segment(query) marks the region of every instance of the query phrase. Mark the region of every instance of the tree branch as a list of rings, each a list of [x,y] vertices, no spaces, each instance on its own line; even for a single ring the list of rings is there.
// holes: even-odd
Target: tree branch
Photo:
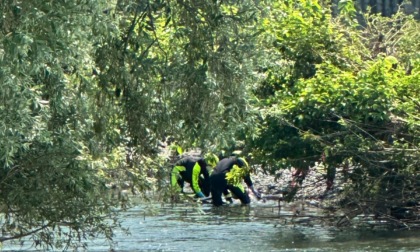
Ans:
[[[41,226],[40,228],[30,231],[26,233],[22,233],[17,235],[6,237],[0,237],[0,242],[3,242],[9,240],[19,239],[24,237],[27,236],[31,235],[40,231],[43,229],[47,228],[50,224],[46,224],[48,225]]]

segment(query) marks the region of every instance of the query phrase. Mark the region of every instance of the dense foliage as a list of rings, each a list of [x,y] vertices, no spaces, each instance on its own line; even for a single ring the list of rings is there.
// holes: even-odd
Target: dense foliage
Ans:
[[[30,237],[35,244],[47,247],[79,247],[88,237],[102,234],[112,240],[112,227],[118,224],[108,221],[116,215],[114,209],[124,203],[123,198],[112,198],[108,188],[118,186],[119,179],[130,179],[140,191],[146,190],[166,174],[161,162],[156,158],[158,142],[169,136],[184,146],[211,147],[212,142],[222,146],[234,140],[236,130],[253,124],[246,116],[248,112],[247,87],[250,69],[247,63],[254,53],[253,32],[242,32],[245,25],[252,27],[255,4],[249,1],[240,4],[202,1],[105,1],[98,0],[54,2],[48,1],[1,1],[0,46],[1,72],[0,173],[2,241]]]
[[[419,95],[420,91],[419,66],[419,54],[413,52],[419,49],[414,30],[418,28],[418,22],[400,13],[390,18],[365,15],[367,27],[362,27],[353,21],[354,10],[349,2],[341,6],[344,15],[332,20],[327,11],[310,1],[300,1],[291,6],[289,2],[279,4],[284,6],[277,8],[286,14],[274,13],[276,22],[267,21],[263,24],[268,32],[267,37],[272,40],[278,60],[267,68],[265,80],[255,91],[263,111],[258,131],[258,137],[251,139],[254,158],[267,170],[274,172],[280,168],[295,168],[304,172],[322,164],[325,168],[325,177],[329,182],[333,182],[337,168],[342,168],[346,174],[350,171],[350,185],[346,188],[343,206],[355,207],[366,213],[385,215],[400,207],[411,206],[419,201],[418,183],[419,161]]]
[[[0,25],[1,32],[0,43],[0,95],[1,99],[0,112],[1,116],[0,123],[0,188],[1,222],[2,230],[1,241],[19,238],[31,235],[34,243],[46,246],[66,247],[84,245],[80,242],[90,235],[102,234],[109,238],[112,236],[112,229],[117,223],[106,224],[103,217],[113,218],[110,211],[115,204],[110,197],[103,196],[106,180],[100,174],[102,167],[110,165],[105,159],[110,153],[103,150],[93,152],[92,145],[101,148],[107,144],[105,139],[95,134],[94,129],[98,108],[95,104],[96,83],[93,79],[91,67],[93,60],[94,44],[105,35],[95,32],[97,24],[105,22],[102,12],[105,3],[100,1],[68,2],[34,1],[26,2],[14,1],[2,1],[0,5],[2,17]]]
[[[419,72],[419,24],[409,16],[399,13],[389,19],[366,14],[363,28],[355,20],[356,10],[350,1],[342,1],[339,7],[342,15],[332,17],[328,8],[315,1],[206,1],[186,0],[134,1],[130,0],[28,1],[5,0],[0,2],[2,18],[0,22],[0,223],[2,230],[0,241],[29,237],[36,244],[45,247],[80,247],[87,238],[102,235],[111,240],[113,228],[117,227],[116,210],[126,207],[124,198],[113,198],[109,188],[129,180],[129,186],[142,192],[167,184],[168,167],[165,160],[158,157],[159,143],[169,139],[186,148],[197,147],[214,152],[234,149],[239,143],[255,164],[270,172],[292,167],[308,170],[321,161],[327,170],[327,176],[334,177],[336,167],[351,167],[352,171],[343,206],[355,205],[379,214],[394,207],[418,201],[419,143]]]

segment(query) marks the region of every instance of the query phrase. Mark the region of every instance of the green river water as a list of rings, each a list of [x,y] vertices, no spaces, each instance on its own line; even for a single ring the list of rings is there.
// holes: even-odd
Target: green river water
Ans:
[[[88,251],[215,251],[254,251],[258,252],[269,251],[420,251],[420,231],[396,231],[372,229],[346,229],[341,230],[327,226],[316,216],[322,216],[318,209],[306,207],[303,209],[299,208],[299,215],[296,216],[296,207],[283,206],[280,210],[276,202],[256,202],[246,207],[236,204],[224,207],[215,208],[210,205],[197,206],[193,204],[163,205],[149,205],[141,204],[121,214],[123,226],[129,229],[130,235],[117,231],[112,250],[106,241],[99,239],[89,241]],[[3,251],[35,251],[28,242],[22,246],[10,243],[4,244]]]

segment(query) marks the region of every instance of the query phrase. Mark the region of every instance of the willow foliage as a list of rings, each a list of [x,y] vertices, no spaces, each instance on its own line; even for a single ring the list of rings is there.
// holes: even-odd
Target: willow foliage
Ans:
[[[257,5],[251,1],[238,2],[198,1],[106,1],[97,0],[77,1],[7,1],[1,1],[0,40],[0,189],[2,193],[0,199],[2,235],[0,241],[29,237],[39,246],[63,248],[84,246],[84,239],[90,236],[104,235],[111,241],[113,228],[118,225],[108,220],[116,216],[114,210],[121,202],[112,198],[107,188],[122,179],[129,179],[141,190],[146,190],[157,181],[164,183],[165,169],[157,158],[157,142],[169,136],[186,146],[227,146],[238,130],[252,127],[253,121],[247,117],[249,112],[247,95],[254,54],[254,25]]]
[[[118,225],[108,220],[114,215],[111,211],[115,204],[105,193],[107,180],[99,174],[102,168],[109,165],[105,159],[98,162],[98,156],[105,157],[110,154],[103,148],[107,143],[106,139],[93,133],[98,110],[95,104],[96,81],[92,73],[94,44],[107,34],[96,33],[97,24],[107,22],[101,11],[106,8],[106,2],[96,1],[35,1],[1,1],[0,6],[2,18],[0,22],[0,117],[0,201],[2,234],[0,241],[23,238],[30,235],[35,244],[45,248],[54,246],[63,248],[84,246],[83,237],[101,235],[110,239],[112,235],[112,228]]]
[[[243,27],[252,27],[257,10],[253,2],[185,1],[145,1],[141,3],[121,1],[112,12],[121,17],[120,23],[124,25],[120,29],[120,39],[113,38],[101,44],[97,60],[104,90],[110,94],[114,92],[125,108],[129,134],[132,138],[132,143],[142,154],[153,150],[148,149],[166,136],[170,136],[184,146],[197,146],[208,148],[212,145],[225,146],[232,142],[238,127],[252,127],[252,120],[248,119],[247,86],[253,63],[252,58],[255,53],[252,30]]]

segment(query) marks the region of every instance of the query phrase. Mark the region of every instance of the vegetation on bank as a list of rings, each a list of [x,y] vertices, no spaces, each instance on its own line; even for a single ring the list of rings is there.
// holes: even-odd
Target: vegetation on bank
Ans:
[[[391,17],[363,14],[363,27],[356,19],[356,10],[351,1],[340,1],[338,16],[331,16],[331,7],[312,0],[286,1],[171,1],[92,0],[74,1],[25,1],[5,0],[0,3],[2,18],[0,22],[0,201],[2,231],[0,241],[30,237],[35,244],[45,247],[75,248],[83,245],[86,238],[104,234],[111,242],[113,230],[119,226],[115,210],[125,206],[124,202],[108,193],[109,185],[120,179],[129,179],[139,191],[167,188],[168,160],[158,158],[158,143],[168,138],[185,148],[198,147],[208,152],[231,151],[241,141],[243,150],[252,163],[273,174],[280,169],[298,168],[304,172],[320,162],[326,167],[326,177],[333,180],[337,167],[351,167],[350,182],[344,191],[340,207],[356,209],[379,216],[391,214],[396,209],[415,206],[419,203],[420,135],[420,35],[419,22],[409,15],[399,12]],[[416,212],[410,212],[398,219],[416,220]]]

